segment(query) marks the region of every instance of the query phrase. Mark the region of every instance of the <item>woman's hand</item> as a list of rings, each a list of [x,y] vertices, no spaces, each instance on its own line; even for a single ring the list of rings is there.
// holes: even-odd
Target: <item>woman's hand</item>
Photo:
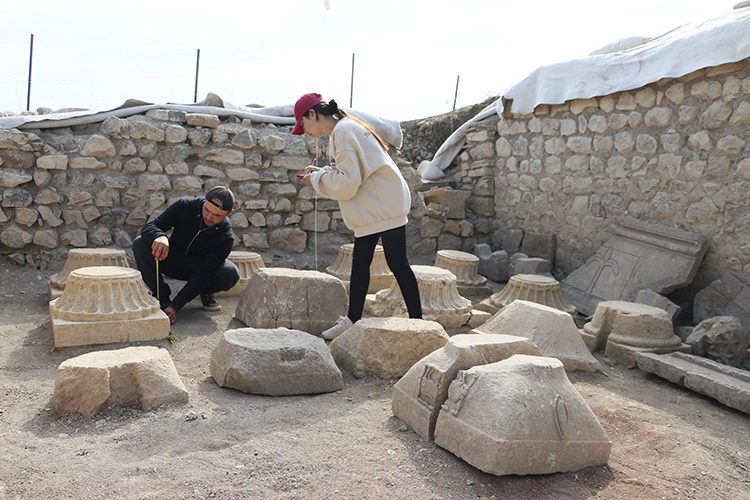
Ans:
[[[304,169],[305,174],[302,180],[309,185],[312,186],[312,183],[310,178],[310,174],[316,171],[320,170],[321,169],[313,165],[312,165],[305,167],[305,171]]]

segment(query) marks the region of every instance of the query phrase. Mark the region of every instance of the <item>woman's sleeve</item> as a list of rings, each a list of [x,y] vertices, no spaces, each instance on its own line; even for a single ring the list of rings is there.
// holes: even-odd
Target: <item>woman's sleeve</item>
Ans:
[[[328,198],[338,200],[348,200],[352,198],[356,195],[363,180],[363,169],[355,150],[350,144],[346,144],[347,148],[342,150],[337,149],[335,156],[336,166],[333,168],[322,169],[311,174],[311,181],[314,188],[319,194]]]

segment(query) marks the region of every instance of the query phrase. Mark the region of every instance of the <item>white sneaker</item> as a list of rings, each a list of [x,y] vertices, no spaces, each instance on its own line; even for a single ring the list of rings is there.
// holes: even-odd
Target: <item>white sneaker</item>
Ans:
[[[343,316],[335,325],[321,333],[321,336],[323,339],[330,340],[335,338],[346,331],[353,326],[353,322],[351,320],[348,316]]]

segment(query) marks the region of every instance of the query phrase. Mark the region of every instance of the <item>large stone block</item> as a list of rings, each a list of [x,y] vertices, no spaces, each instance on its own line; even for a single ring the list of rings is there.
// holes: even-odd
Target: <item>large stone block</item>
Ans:
[[[418,361],[393,387],[392,411],[394,415],[406,423],[418,434],[425,439],[433,439],[435,425],[440,409],[448,397],[448,388],[460,370],[466,370],[474,366],[492,363],[506,359],[515,354],[541,355],[538,349],[529,339],[507,335],[475,334],[477,335],[453,335],[447,344]]]
[[[426,204],[435,203],[444,206],[448,208],[448,218],[461,220],[465,218],[465,209],[466,201],[471,195],[470,191],[455,190],[448,188],[433,188],[423,194],[424,198]]]
[[[449,336],[439,323],[425,320],[390,317],[391,318],[368,318],[359,320],[354,326],[337,337],[330,344],[330,350],[338,366],[345,371],[352,373],[357,379],[369,374],[385,378],[400,378],[418,361],[427,355],[444,346],[449,340]]]
[[[60,364],[57,370],[53,400],[55,411],[59,414],[78,413],[87,418],[91,418],[100,410],[109,408],[138,405],[144,411],[167,402],[188,402],[189,395],[177,372],[168,351],[151,346],[141,346],[108,351],[93,352],[69,359]]]
[[[750,414],[750,375],[747,371],[732,367],[704,358],[680,352],[666,354],[644,353],[636,353],[635,357],[638,368],[644,371],[655,374],[673,383],[681,385],[699,393],[715,399],[725,405]]]
[[[493,316],[490,320],[472,331],[472,333],[483,333],[513,335],[530,339],[539,349],[543,356],[553,357],[562,361],[566,370],[597,371],[602,371],[600,363],[593,357],[583,341],[575,324],[570,314],[544,305],[522,300],[516,300]]]
[[[736,367],[741,367],[747,358],[748,352],[748,342],[739,319],[731,316],[718,316],[705,320],[697,325],[684,342],[691,346],[693,354],[705,357],[724,364]]]
[[[170,334],[170,321],[166,314],[160,310],[159,303],[147,290],[138,271],[130,268],[109,266],[79,268],[71,272],[64,291],[62,295],[49,303],[54,342],[55,348],[113,343],[164,339]]]
[[[341,316],[345,315],[348,307],[348,297],[343,283],[333,276],[315,271],[306,271],[283,268],[260,268],[254,272],[236,307],[235,317],[251,328],[272,328],[283,327],[307,332],[314,335],[318,335],[336,323]]]
[[[461,371],[450,386],[448,399],[440,411],[434,433],[435,443],[483,471],[495,475],[524,475],[574,471],[587,467],[604,465],[608,461],[612,445],[600,423],[567,377],[562,363],[556,359],[518,354],[502,361]]]
[[[509,279],[507,273],[509,262],[508,253],[503,250],[492,252],[491,247],[487,244],[477,244],[474,249],[474,253],[479,257],[478,273],[486,277],[490,280],[497,282],[505,282]]]
[[[560,285],[566,299],[585,315],[593,315],[599,302],[610,300],[634,301],[639,290],[648,289],[664,294],[691,283],[708,248],[708,239],[674,228],[651,224],[628,217],[617,229],[613,237],[608,241],[580,268],[571,273]]]
[[[342,376],[324,340],[310,335],[308,333],[284,328],[266,329],[243,328],[226,331],[219,343],[211,352],[210,363],[211,375],[219,386],[232,388],[246,393],[279,396],[333,392],[343,389],[343,381]]]

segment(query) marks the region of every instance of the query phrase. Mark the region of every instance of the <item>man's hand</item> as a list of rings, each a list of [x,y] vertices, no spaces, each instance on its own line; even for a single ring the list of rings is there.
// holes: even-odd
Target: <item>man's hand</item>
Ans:
[[[171,305],[166,307],[163,311],[169,318],[170,322],[170,325],[174,323],[176,319],[176,311]]]
[[[152,252],[155,258],[160,261],[165,259],[169,252],[169,239],[163,235],[156,238],[153,243],[151,248]]]

